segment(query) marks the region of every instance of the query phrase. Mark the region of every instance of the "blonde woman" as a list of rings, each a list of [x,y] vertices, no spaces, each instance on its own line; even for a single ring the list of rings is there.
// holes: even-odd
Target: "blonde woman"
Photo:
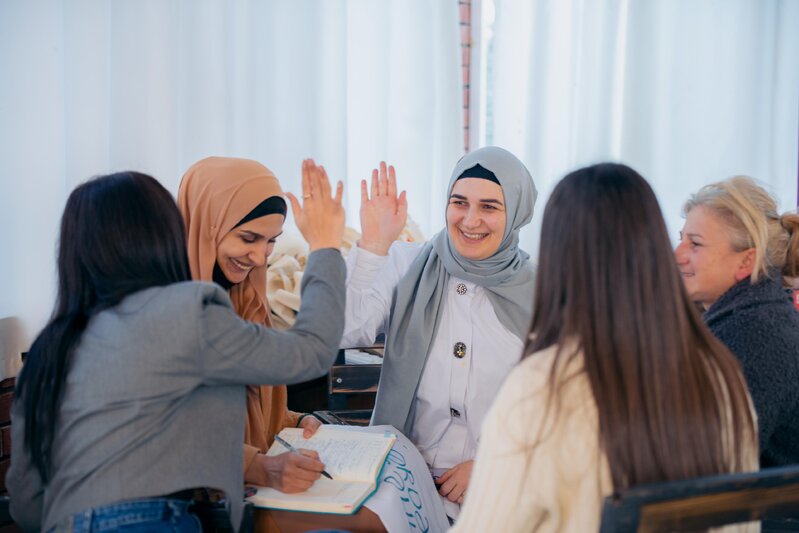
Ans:
[[[789,289],[799,274],[799,216],[795,213],[778,214],[775,200],[749,177],[735,177],[724,181],[705,186],[689,198],[684,207],[685,223],[676,252],[677,263],[688,294],[705,308],[704,320],[710,329],[740,360],[755,404],[760,430],[760,462],[763,467],[799,463],[799,352],[799,314],[792,304]]]

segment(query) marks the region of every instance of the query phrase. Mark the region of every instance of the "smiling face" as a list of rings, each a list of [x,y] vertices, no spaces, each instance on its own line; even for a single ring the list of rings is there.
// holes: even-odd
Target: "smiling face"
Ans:
[[[675,251],[677,264],[687,291],[692,300],[700,302],[706,309],[735,284],[751,275],[756,251],[752,248],[739,252],[734,251],[728,229],[722,219],[707,207],[699,206],[694,208],[687,214],[685,224],[681,233],[681,241]]]
[[[281,234],[285,218],[280,214],[270,214],[250,221],[235,228],[226,234],[219,243],[217,247],[217,262],[228,281],[234,284],[241,283],[253,268],[264,266],[273,249],[276,238]]]
[[[501,186],[491,181],[480,178],[464,178],[456,181],[451,192],[446,214],[448,234],[451,242],[459,254],[466,259],[477,260],[485,259],[493,255],[501,244],[506,225],[506,213],[504,196]]]

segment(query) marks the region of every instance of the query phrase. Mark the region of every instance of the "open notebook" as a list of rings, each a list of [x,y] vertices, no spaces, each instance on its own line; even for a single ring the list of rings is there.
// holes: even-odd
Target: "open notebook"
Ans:
[[[288,428],[281,431],[280,436],[295,448],[316,450],[325,466],[325,470],[332,476],[332,480],[321,476],[305,493],[287,494],[271,488],[257,486],[257,492],[246,499],[258,507],[338,514],[353,514],[376,489],[378,476],[388,454],[396,439],[395,435],[389,432],[377,433],[355,431],[351,428],[341,429],[334,426],[322,426],[311,439],[302,438],[302,429]],[[275,455],[286,452],[286,448],[276,441],[268,450],[267,455]]]

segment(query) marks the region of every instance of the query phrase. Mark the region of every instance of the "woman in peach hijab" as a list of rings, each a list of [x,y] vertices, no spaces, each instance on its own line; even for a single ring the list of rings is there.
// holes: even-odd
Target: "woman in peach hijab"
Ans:
[[[268,301],[266,295],[266,265],[276,239],[282,232],[286,211],[282,190],[276,176],[267,168],[254,160],[220,157],[209,157],[194,164],[183,176],[178,195],[178,205],[186,224],[189,261],[193,280],[215,281],[227,289],[237,313],[244,319],[261,324],[270,325]],[[249,385],[247,389],[247,419],[244,448],[244,482],[275,488],[284,492],[300,492],[308,489],[319,476],[323,466],[314,451],[305,455],[286,453],[274,457],[264,455],[278,432],[287,427],[303,427],[305,437],[311,436],[321,424],[314,416],[288,411],[286,386]],[[338,516],[276,511],[256,514],[255,531],[278,531],[277,522],[285,530],[344,526],[353,531],[378,531],[383,529],[379,517],[363,507],[355,516]],[[325,171],[311,160],[305,160],[302,167],[303,174]]]
[[[266,273],[267,259],[274,246],[275,240],[282,232],[287,206],[278,180],[270,170],[256,161],[236,158],[210,157],[195,163],[183,176],[178,195],[178,205],[186,224],[189,261],[193,280],[216,281],[227,289],[235,309],[242,318],[259,324],[270,325],[268,302],[266,298]],[[303,427],[308,437],[321,425],[315,417],[287,410],[287,387],[250,385],[247,389],[247,418],[244,449],[245,482],[274,487],[285,492],[305,491],[318,477],[318,458],[286,453],[273,457],[264,455],[277,433],[285,427]],[[303,171],[307,172],[308,164],[303,163]]]

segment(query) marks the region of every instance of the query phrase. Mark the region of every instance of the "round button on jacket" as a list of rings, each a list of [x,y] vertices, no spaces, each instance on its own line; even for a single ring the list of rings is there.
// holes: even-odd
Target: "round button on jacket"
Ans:
[[[456,290],[457,294],[462,295],[466,294],[467,290],[467,286],[463,283],[462,282],[456,284]]]
[[[466,355],[466,347],[465,343],[461,342],[456,342],[453,348],[453,355],[457,358],[461,359],[462,358]]]

